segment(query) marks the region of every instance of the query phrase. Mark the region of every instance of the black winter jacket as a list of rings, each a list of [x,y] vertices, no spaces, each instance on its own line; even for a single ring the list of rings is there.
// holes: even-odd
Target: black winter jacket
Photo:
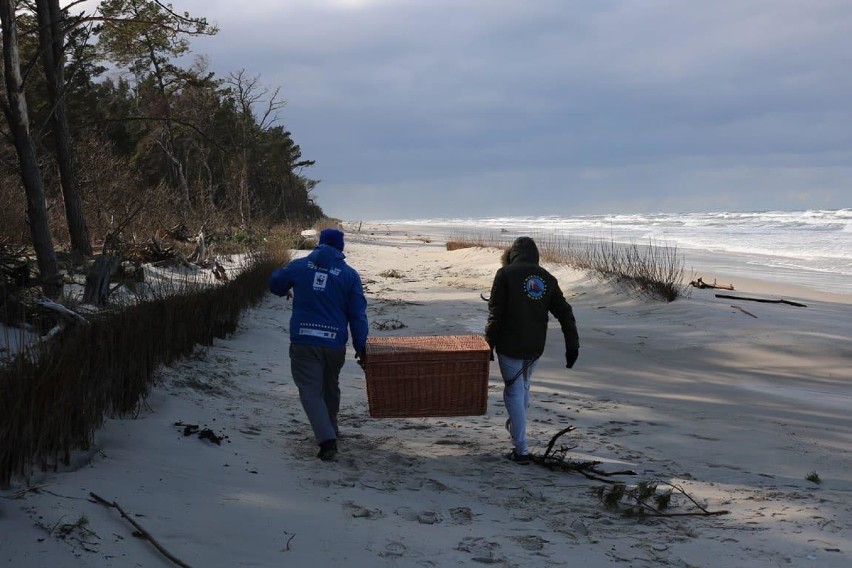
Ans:
[[[489,301],[489,313],[485,333],[488,344],[500,354],[519,359],[537,359],[544,352],[549,312],[559,320],[565,340],[566,351],[579,349],[579,341],[576,323],[571,306],[567,303],[555,277],[539,265],[539,253],[535,243],[530,237],[520,237],[515,240],[504,259],[507,263],[498,270],[494,278]]]

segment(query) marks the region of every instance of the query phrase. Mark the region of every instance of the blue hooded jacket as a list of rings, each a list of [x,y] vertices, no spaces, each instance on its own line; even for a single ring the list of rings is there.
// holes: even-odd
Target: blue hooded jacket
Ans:
[[[366,313],[366,301],[360,275],[344,261],[345,255],[334,247],[321,243],[307,257],[295,260],[273,272],[269,280],[269,291],[279,296],[285,296],[292,288],[294,297],[290,328],[291,343],[312,345],[345,349],[348,339],[348,329],[352,332],[354,350],[362,353],[366,348],[368,325]]]

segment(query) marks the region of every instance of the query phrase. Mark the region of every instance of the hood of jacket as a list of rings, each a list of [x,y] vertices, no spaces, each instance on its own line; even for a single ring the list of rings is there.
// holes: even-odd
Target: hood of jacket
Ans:
[[[308,256],[308,260],[318,266],[324,268],[329,268],[335,264],[340,260],[344,259],[345,255],[340,251],[333,247],[325,244],[319,244]]]
[[[511,264],[520,262],[538,264],[539,262],[539,252],[537,246],[532,238],[524,236],[517,238],[511,246],[506,257],[506,264]]]

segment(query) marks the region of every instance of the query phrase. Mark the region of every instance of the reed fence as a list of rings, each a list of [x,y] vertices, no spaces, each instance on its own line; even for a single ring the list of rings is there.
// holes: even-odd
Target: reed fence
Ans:
[[[212,286],[188,286],[172,294],[159,296],[139,303],[102,312],[89,318],[89,324],[70,327],[53,337],[22,351],[0,368],[0,486],[9,486],[14,476],[26,476],[37,467],[48,469],[69,463],[73,451],[90,447],[96,431],[108,416],[120,417],[136,412],[149,392],[158,368],[192,352],[196,345],[210,345],[215,338],[225,337],[236,329],[241,312],[259,301],[266,293],[268,276],[280,262],[266,255],[255,256],[242,272],[228,282]]]

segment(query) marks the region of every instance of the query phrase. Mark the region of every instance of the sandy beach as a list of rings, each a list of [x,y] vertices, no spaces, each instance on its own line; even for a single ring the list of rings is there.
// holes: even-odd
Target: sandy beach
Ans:
[[[0,566],[109,567],[174,566],[146,540],[133,537],[134,527],[115,510],[91,500],[90,492],[116,503],[175,557],[192,567],[277,566],[312,567],[570,566],[779,567],[846,568],[852,563],[852,298],[731,277],[739,295],[782,297],[808,307],[716,299],[714,290],[693,290],[689,297],[667,304],[636,298],[581,272],[550,266],[574,309],[582,344],[576,368],[566,370],[558,324],[552,320],[546,349],[534,376],[529,432],[533,452],[541,452],[556,431],[575,426],[561,442],[573,446],[567,455],[638,475],[618,477],[628,484],[654,479],[679,486],[709,511],[729,511],[723,515],[630,518],[605,508],[593,492],[602,483],[574,473],[513,464],[502,456],[510,449],[497,364],[492,362],[486,416],[374,420],[369,416],[364,375],[350,350],[341,377],[342,398],[340,452],[336,462],[320,462],[292,379],[287,355],[290,302],[270,295],[244,316],[236,334],[163,370],[139,416],[109,420],[96,437],[96,446],[63,471],[39,472],[0,493]],[[487,315],[486,296],[501,255],[496,248],[471,248],[448,252],[440,234],[408,226],[347,225],[346,258],[364,279],[372,335],[440,335],[482,333]],[[183,433],[187,423],[212,430],[221,444]],[[670,512],[695,512],[689,501],[675,497]],[[404,325],[399,329],[376,329],[391,321]]]

